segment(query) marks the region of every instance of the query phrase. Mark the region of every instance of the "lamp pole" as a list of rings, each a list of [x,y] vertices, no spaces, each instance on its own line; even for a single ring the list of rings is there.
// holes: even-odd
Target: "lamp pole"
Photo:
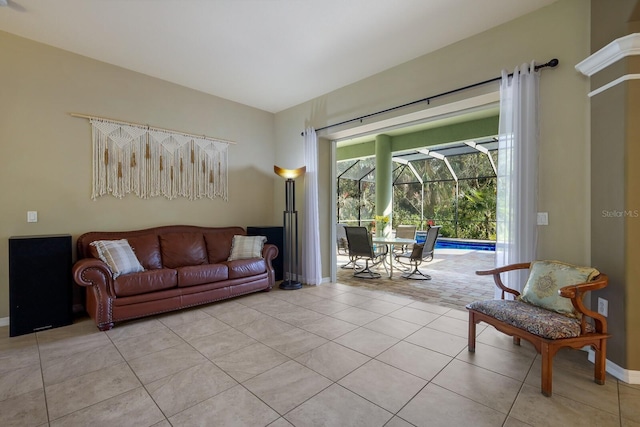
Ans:
[[[277,175],[286,178],[285,185],[285,209],[283,212],[283,226],[284,258],[287,264],[286,269],[287,275],[279,286],[282,290],[294,290],[299,289],[303,286],[298,279],[299,273],[298,225],[298,213],[295,207],[295,178],[304,174],[306,167],[302,167],[294,170],[284,169],[274,166],[274,170]]]

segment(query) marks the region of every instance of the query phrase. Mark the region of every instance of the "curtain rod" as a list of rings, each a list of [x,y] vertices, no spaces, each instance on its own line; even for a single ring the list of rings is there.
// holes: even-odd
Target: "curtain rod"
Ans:
[[[503,78],[501,76],[472,84],[445,92],[397,106],[351,119],[316,129],[317,132],[352,122],[357,121],[362,121],[363,119],[378,115],[417,104],[425,102],[429,104],[431,100],[458,92],[466,90],[500,80]],[[555,68],[559,63],[559,59],[554,58],[544,64],[534,66],[535,71],[547,67]],[[509,73],[509,77],[513,76],[513,73]],[[300,133],[304,137],[304,131]]]
[[[142,127],[149,129],[164,131],[171,133],[175,133],[191,137],[195,137],[229,144],[236,144],[236,142],[208,136],[204,135],[199,135],[176,130],[151,126],[144,124],[102,117],[92,116],[84,114],[76,113],[68,113],[73,117],[83,118],[90,119],[103,120],[115,123],[135,126]]]

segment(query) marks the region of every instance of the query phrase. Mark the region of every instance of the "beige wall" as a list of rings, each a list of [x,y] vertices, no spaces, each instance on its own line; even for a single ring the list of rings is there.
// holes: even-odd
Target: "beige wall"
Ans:
[[[303,147],[300,132],[306,124],[317,128],[346,120],[498,76],[502,68],[513,69],[516,65],[533,60],[541,63],[557,57],[561,64],[555,69],[542,71],[540,95],[540,165],[539,210],[549,212],[549,226],[540,228],[538,257],[559,259],[580,264],[590,264],[589,163],[588,79],[576,72],[573,66],[589,55],[589,2],[581,0],[562,0],[534,13],[358,82],[277,114],[276,121],[277,157],[296,165],[301,157]],[[321,229],[323,277],[330,275],[329,227]],[[330,191],[320,202],[322,222],[330,224]],[[331,181],[329,163],[320,164],[320,182],[328,185]],[[326,161],[330,158],[330,143],[320,142],[320,158]],[[442,105],[447,99],[432,102],[431,107]],[[325,64],[332,68],[338,64]],[[377,119],[367,119],[366,124]]]
[[[272,225],[280,222],[280,216],[273,217],[275,140],[273,114],[245,106],[1,32],[0,34],[0,139],[0,238],[4,243],[0,245],[0,318],[9,316],[8,285],[8,237],[16,235],[71,234],[74,238],[83,232],[99,230],[125,230],[172,224],[217,225]],[[144,200],[130,195],[121,200],[108,196],[91,201],[91,132],[88,120],[70,117],[69,112],[85,113],[237,141],[229,150],[229,200],[167,200],[163,198]],[[26,223],[27,210],[38,210],[38,223]]]
[[[305,126],[321,127],[495,77],[504,69],[535,59],[539,63],[557,57],[561,65],[553,70],[544,70],[541,77],[539,210],[549,212],[550,226],[540,228],[538,258],[557,258],[579,264],[591,264],[590,161],[589,80],[574,70],[574,65],[590,54],[590,3],[584,0],[563,0],[501,26],[327,94],[275,115],[0,32],[0,189],[0,238],[6,242],[8,236],[69,233],[75,236],[90,230],[125,230],[165,224],[233,225],[267,225],[280,223],[284,198],[281,180],[273,175],[272,164],[293,169],[304,164],[303,138],[299,135]],[[86,120],[69,117],[71,111],[132,121],[237,141],[229,150],[229,201],[146,200],[128,197],[120,201],[106,196],[94,202],[90,200],[91,159],[90,128]],[[321,253],[324,278],[330,273],[331,143],[322,137],[319,142]],[[8,316],[8,256],[6,243],[0,246],[0,318]],[[634,370],[638,367],[637,343],[628,348],[622,343],[612,345],[615,361]],[[628,310],[626,322],[613,322],[611,333],[630,339],[639,316]],[[637,6],[628,28],[619,27],[622,35],[639,29]],[[611,33],[592,38],[593,51],[612,40]],[[26,222],[26,210],[38,210],[39,222],[31,225]],[[434,108],[449,101],[444,99],[414,108]],[[629,186],[626,201],[635,201],[635,194]],[[609,8],[610,2],[597,0],[594,4]],[[623,290],[611,299],[624,300]],[[626,10],[633,1],[627,0],[621,7]],[[379,119],[406,113],[399,111]],[[348,129],[350,124],[330,131]],[[611,170],[620,170],[615,161]],[[340,65],[327,63],[327,69]]]

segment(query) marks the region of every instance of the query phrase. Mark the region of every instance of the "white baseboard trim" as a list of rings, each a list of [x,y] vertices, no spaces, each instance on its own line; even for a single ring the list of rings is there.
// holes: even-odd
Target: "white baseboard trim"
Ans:
[[[331,281],[330,277],[326,277],[322,278],[321,284],[322,283],[331,283]]]
[[[5,326],[9,326],[10,322],[10,318],[8,317],[3,317],[5,318],[0,318],[0,327]]]
[[[634,371],[625,369],[621,367],[607,359],[606,364],[606,372],[610,374],[620,380],[628,384],[640,384],[640,371]],[[588,359],[590,362],[595,363],[595,352],[591,349],[587,350],[588,354]]]

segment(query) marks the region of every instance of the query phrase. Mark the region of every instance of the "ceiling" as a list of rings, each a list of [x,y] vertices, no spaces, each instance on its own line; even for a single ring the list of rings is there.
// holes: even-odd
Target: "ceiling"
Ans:
[[[343,147],[351,145],[361,144],[366,142],[375,141],[376,135],[383,134],[394,137],[436,128],[446,126],[458,124],[474,120],[497,116],[499,115],[499,104],[493,103],[471,111],[458,111],[451,115],[444,115],[422,120],[416,123],[410,124],[402,124],[388,128],[383,128],[364,134],[337,140],[337,147]]]
[[[322,95],[516,18],[552,3],[557,0],[213,0],[6,0],[7,6],[0,7],[0,30],[17,35],[260,109],[275,113]]]

